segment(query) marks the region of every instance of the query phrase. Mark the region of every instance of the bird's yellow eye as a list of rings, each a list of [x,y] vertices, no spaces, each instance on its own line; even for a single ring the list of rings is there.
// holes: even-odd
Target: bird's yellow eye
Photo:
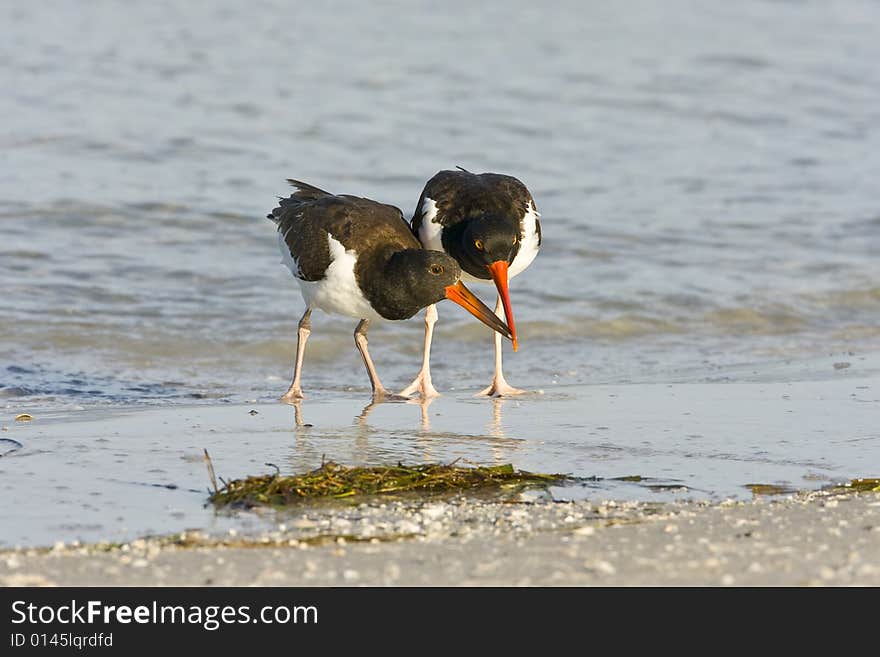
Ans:
[[[512,244],[516,244],[518,240],[518,237],[516,236],[514,236],[512,242]]]
[[[435,264],[431,265],[430,269],[429,269],[431,273],[435,275],[439,275],[443,273],[444,269],[441,265]]]
[[[478,239],[474,241],[474,246],[478,251],[482,251],[484,250],[484,246],[482,241]]]

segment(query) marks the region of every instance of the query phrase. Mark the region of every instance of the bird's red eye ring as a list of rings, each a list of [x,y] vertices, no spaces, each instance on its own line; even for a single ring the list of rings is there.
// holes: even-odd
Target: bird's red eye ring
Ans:
[[[484,246],[482,241],[478,239],[474,241],[474,246],[478,251],[482,251],[484,250]]]

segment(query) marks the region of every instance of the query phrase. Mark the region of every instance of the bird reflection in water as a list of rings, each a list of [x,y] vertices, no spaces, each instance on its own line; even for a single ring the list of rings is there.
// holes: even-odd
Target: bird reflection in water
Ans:
[[[481,441],[474,443],[473,439],[481,438],[491,450],[493,462],[501,462],[511,457],[507,450],[519,448],[520,440],[510,437],[506,432],[503,420],[504,406],[512,401],[502,397],[491,399],[491,411],[486,419],[485,429],[482,435],[436,432],[432,429],[430,407],[439,397],[429,397],[404,400],[373,398],[356,417],[353,429],[333,429],[329,432],[336,438],[354,438],[355,460],[366,462],[375,457],[374,449],[381,449],[388,431],[372,424],[369,419],[379,404],[390,404],[402,409],[416,405],[419,409],[418,425],[408,430],[403,428],[404,433],[416,439],[412,446],[420,452],[419,459],[432,459],[434,450],[453,441],[459,442],[463,439],[475,446]],[[315,444],[307,445],[307,440],[311,443],[316,440],[320,443],[329,435],[325,432],[313,433],[307,432],[313,425],[304,420],[303,400],[297,399],[289,403],[293,407],[298,450],[314,448]],[[392,430],[391,434],[400,434],[400,430]]]
[[[421,421],[421,430],[424,432],[430,431],[428,408],[433,402],[435,398],[431,397],[423,399],[421,398],[407,399],[401,403],[409,405],[417,405],[420,407]],[[375,399],[365,406],[361,413],[357,417],[359,424],[365,424],[368,417],[377,406],[384,403],[400,404],[402,400],[396,399]]]
[[[487,435],[493,438],[504,440],[508,438],[503,427],[502,414],[503,405],[509,400],[500,397],[492,399],[492,415],[486,427]],[[431,432],[431,428],[429,408],[438,397],[427,397],[410,399],[402,403],[409,405],[418,405],[420,410],[420,429],[423,434]],[[379,404],[388,403],[400,404],[399,400],[384,400],[372,400],[357,417],[359,424],[366,425],[368,417]]]
[[[502,423],[502,409],[507,400],[500,397],[492,398],[493,407],[492,418],[487,427],[487,434],[495,438],[504,439],[507,439]]]
[[[297,430],[310,428],[314,425],[304,422],[302,412],[302,399],[295,399],[289,403],[294,409],[295,426]]]

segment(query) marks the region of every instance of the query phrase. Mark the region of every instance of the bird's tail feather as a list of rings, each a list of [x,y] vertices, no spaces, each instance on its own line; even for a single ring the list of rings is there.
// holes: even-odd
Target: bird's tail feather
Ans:
[[[280,206],[273,209],[271,213],[267,215],[268,219],[273,220],[276,224],[280,222],[286,210],[292,208],[294,209],[301,204],[310,201],[334,195],[326,191],[304,182],[293,179],[289,179],[286,181],[297,190],[288,198],[279,197]]]
[[[294,179],[287,179],[287,182],[297,190],[293,196],[303,201],[308,200],[315,200],[327,196],[334,196],[330,193],[314,186]]]

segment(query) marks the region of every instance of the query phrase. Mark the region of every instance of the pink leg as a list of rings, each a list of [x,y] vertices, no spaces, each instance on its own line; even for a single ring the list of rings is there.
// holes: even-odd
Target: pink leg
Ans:
[[[362,319],[354,331],[354,337],[356,345],[361,355],[370,378],[373,395],[373,399],[377,401],[390,400],[397,400],[397,396],[388,392],[381,383],[377,374],[373,363],[368,351],[368,343],[366,335],[370,320]]]
[[[430,373],[430,355],[434,323],[435,324],[437,320],[438,316],[435,303],[427,307],[425,314],[425,335],[422,367],[419,373],[412,383],[399,393],[400,396],[408,397],[418,391],[421,398],[424,399],[440,396],[438,392],[433,386]]]
[[[307,308],[305,312],[299,321],[296,360],[293,381],[287,392],[279,400],[288,403],[293,403],[297,400],[304,398],[301,387],[301,372],[304,353],[307,340],[310,334],[310,318],[311,308]]]
[[[498,332],[494,332],[495,370],[492,384],[478,393],[477,396],[487,396],[498,397],[522,394],[527,391],[510,386],[506,381],[503,375],[502,366],[502,337]],[[495,314],[504,319],[502,302],[499,294],[495,308]]]

